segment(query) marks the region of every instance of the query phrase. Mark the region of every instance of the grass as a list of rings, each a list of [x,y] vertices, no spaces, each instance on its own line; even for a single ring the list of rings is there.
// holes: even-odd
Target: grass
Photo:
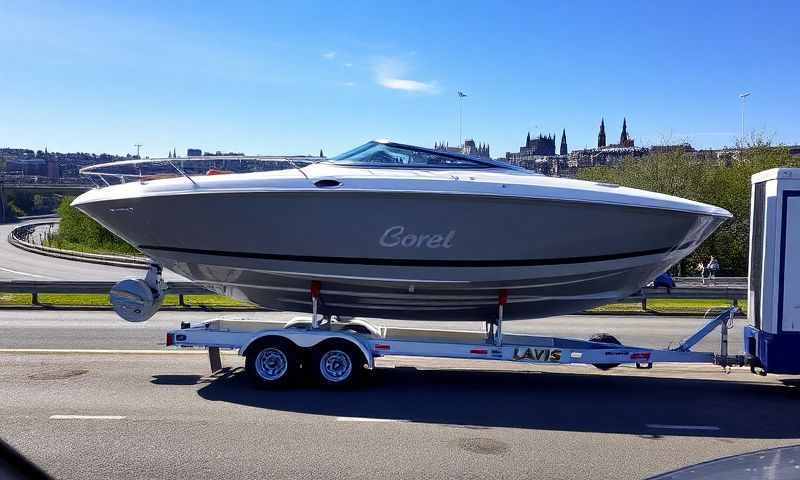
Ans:
[[[59,238],[56,234],[48,240],[44,242],[44,246],[84,253],[112,255],[132,255],[143,256],[140,252],[132,249],[126,244],[122,246],[112,243],[95,246],[91,246],[80,243],[67,241]]]
[[[38,294],[38,303],[42,305],[72,307],[110,307],[109,296],[105,294]],[[244,308],[253,308],[252,304],[237,301],[221,295],[207,294],[199,295],[184,295],[184,304],[189,307]],[[32,305],[32,294],[14,293],[12,294],[0,294],[0,306],[21,306]],[[179,295],[167,295],[163,305],[169,307],[179,307]]]
[[[647,303],[647,313],[677,313],[701,315],[711,308],[719,309],[731,306],[731,301],[726,299],[650,299]],[[56,307],[110,307],[108,294],[38,294],[38,304]],[[252,304],[237,301],[221,295],[210,294],[184,295],[184,304],[190,308],[239,308],[243,309],[254,308]],[[589,311],[591,313],[646,313],[641,308],[641,302],[625,302],[611,304],[596,308]],[[13,294],[0,294],[0,306],[32,306],[32,294],[15,293]],[[167,295],[163,305],[167,307],[179,307],[179,300],[177,295]],[[746,301],[739,301],[739,307],[746,312],[747,306]]]
[[[658,313],[672,313],[703,314],[709,309],[721,309],[731,306],[732,302],[728,299],[669,299],[659,298],[659,299],[647,299],[647,312]],[[616,303],[607,305],[590,310],[590,312],[605,313],[615,312],[636,313],[644,312],[641,307],[641,302],[635,302]],[[739,308],[745,313],[747,309],[747,300],[740,300],[738,303]]]

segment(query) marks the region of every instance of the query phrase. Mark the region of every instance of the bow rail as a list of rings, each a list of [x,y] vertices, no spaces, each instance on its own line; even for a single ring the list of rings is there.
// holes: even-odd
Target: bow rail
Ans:
[[[84,167],[79,170],[80,174],[87,176],[97,187],[108,186],[112,184],[106,179],[113,178],[119,183],[124,183],[131,180],[142,181],[183,176],[196,185],[192,177],[197,176],[231,173],[245,173],[269,170],[279,170],[280,164],[286,164],[300,172],[304,177],[308,178],[302,167],[325,160],[325,157],[305,156],[199,156],[179,158],[153,158],[126,160],[97,164]],[[269,167],[264,169],[255,168],[259,163]],[[95,179],[102,181],[105,185],[98,184]]]

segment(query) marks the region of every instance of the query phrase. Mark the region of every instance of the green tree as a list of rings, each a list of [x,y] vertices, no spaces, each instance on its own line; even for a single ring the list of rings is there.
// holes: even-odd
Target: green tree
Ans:
[[[75,208],[70,205],[74,197],[64,197],[57,210],[60,220],[58,234],[51,239],[51,243],[58,248],[72,249],[84,251],[105,252],[128,254],[134,254],[139,253],[136,249]]]
[[[579,172],[579,178],[610,183],[668,194],[719,206],[731,212],[734,217],[721,226],[711,237],[683,262],[682,273],[688,273],[687,266],[693,266],[713,255],[719,259],[724,274],[746,276],[749,244],[749,223],[751,176],[761,171],[782,166],[789,167],[800,166],[800,159],[791,158],[786,147],[772,145],[761,138],[755,138],[745,145],[740,145],[738,150],[733,151],[730,158],[703,157],[677,150],[655,153],[638,158],[628,158],[614,165],[588,168]]]

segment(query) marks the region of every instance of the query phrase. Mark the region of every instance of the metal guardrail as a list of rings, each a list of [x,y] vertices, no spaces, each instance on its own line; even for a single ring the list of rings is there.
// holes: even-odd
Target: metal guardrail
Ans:
[[[627,301],[640,301],[642,306],[642,310],[647,310],[647,303],[648,299],[663,299],[667,298],[678,299],[723,299],[730,300],[733,306],[738,306],[738,301],[747,299],[747,287],[716,287],[712,286],[704,287],[700,287],[682,287],[672,288],[669,293],[663,288],[644,288],[638,293],[628,297]]]
[[[34,295],[32,303],[38,304],[38,293],[84,294],[108,294],[116,282],[68,281],[8,281],[0,282],[0,293],[26,293]],[[738,306],[738,301],[747,298],[747,290],[743,288],[719,288],[708,287],[704,288],[675,288],[669,293],[662,289],[644,288],[638,293],[622,301],[642,302],[642,310],[647,310],[647,300],[652,299],[661,299],[665,298],[680,299],[726,299],[731,301],[734,306]],[[184,306],[184,295],[209,294],[209,290],[196,283],[190,282],[168,282],[166,294],[179,295],[179,303]]]
[[[748,277],[716,277],[712,279],[707,277],[703,280],[700,276],[694,277],[674,277],[674,280],[678,288],[694,287],[703,288],[723,287],[736,288],[746,288],[748,284]]]
[[[44,222],[30,223],[15,228],[9,233],[8,242],[14,246],[30,252],[61,258],[73,260],[132,268],[139,268],[144,269],[148,268],[152,261],[146,257],[142,256],[124,255],[115,255],[86,253],[43,246],[30,241],[30,236],[37,226],[52,224],[56,224],[59,222]]]
[[[38,294],[56,293],[61,294],[108,294],[116,282],[78,281],[24,281],[8,281],[0,282],[0,293],[26,293],[32,295],[32,304],[38,305]],[[180,305],[185,307],[184,295],[192,295],[209,294],[213,292],[195,283],[191,282],[169,282],[167,286],[166,295],[178,295]]]

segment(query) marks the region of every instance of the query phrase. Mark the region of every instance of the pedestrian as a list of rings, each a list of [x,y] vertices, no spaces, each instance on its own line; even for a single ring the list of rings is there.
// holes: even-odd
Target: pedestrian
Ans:
[[[701,284],[705,286],[705,265],[702,260],[700,261],[699,261],[696,267],[696,270],[700,273],[701,279]]]
[[[711,256],[707,266],[705,267],[708,271],[708,277],[711,284],[712,280],[715,283],[716,276],[720,268],[719,263],[715,257]]]

